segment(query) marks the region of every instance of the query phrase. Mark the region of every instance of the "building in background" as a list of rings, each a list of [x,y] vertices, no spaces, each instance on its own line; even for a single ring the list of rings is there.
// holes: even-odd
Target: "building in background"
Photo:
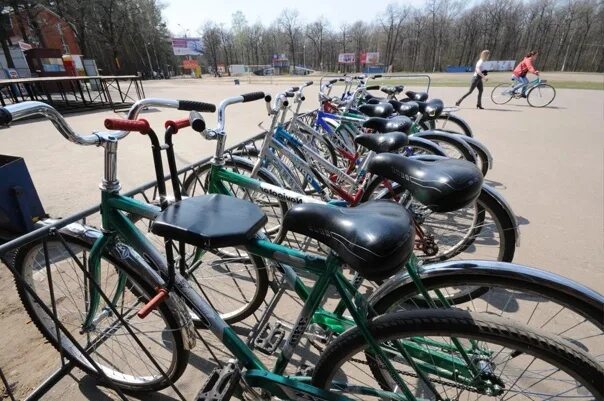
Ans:
[[[42,5],[36,5],[27,10],[22,10],[17,13],[11,12],[3,21],[3,26],[8,37],[9,49],[14,68],[9,68],[9,64],[3,50],[0,49],[0,71],[1,78],[7,78],[39,76],[85,75],[80,49],[75,32],[71,25],[53,11]]]

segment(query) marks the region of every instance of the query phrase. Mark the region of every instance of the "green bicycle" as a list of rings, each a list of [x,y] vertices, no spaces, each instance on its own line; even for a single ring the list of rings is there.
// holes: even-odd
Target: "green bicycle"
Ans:
[[[530,106],[539,108],[547,106],[552,103],[556,95],[556,89],[538,76],[536,79],[525,84],[514,84],[515,80],[511,85],[507,83],[500,84],[493,88],[491,95],[492,102],[499,105],[508,103],[513,98],[519,98],[526,97],[527,101]],[[523,93],[527,94],[524,96],[521,94]]]
[[[79,327],[80,334],[88,336],[100,335],[106,344],[124,325],[154,339],[153,348],[170,354],[154,360],[155,373],[140,377],[140,373],[124,371],[139,363],[140,355],[133,352],[117,366],[97,355],[95,359],[108,376],[118,384],[132,390],[156,390],[170,384],[181,374],[190,346],[190,331],[185,304],[204,321],[205,325],[236,358],[211,376],[197,398],[227,400],[236,390],[251,398],[344,400],[357,399],[435,400],[513,396],[518,399],[553,398],[600,399],[603,395],[604,370],[573,344],[554,336],[493,316],[485,316],[458,310],[407,311],[376,317],[371,307],[340,271],[343,263],[371,279],[387,278],[400,268],[411,254],[413,235],[409,217],[401,206],[391,202],[373,202],[351,210],[316,204],[295,205],[287,214],[284,223],[290,229],[318,239],[335,251],[326,258],[268,242],[258,231],[268,220],[256,205],[229,196],[213,195],[188,198],[169,205],[163,204],[161,213],[153,206],[119,195],[119,182],[116,176],[117,143],[131,131],[146,133],[152,141],[157,171],[161,166],[160,148],[156,137],[145,120],[108,124],[128,131],[97,132],[86,137],[75,134],[50,106],[36,102],[25,102],[2,109],[3,123],[37,114],[48,115],[65,137],[80,145],[102,145],[105,151],[105,176],[101,187],[103,232],[87,232],[95,240],[85,269],[88,273],[88,300],[83,304],[83,322]],[[203,297],[198,294],[178,271],[171,250],[171,241],[185,241],[203,250],[229,246],[243,247],[249,253],[312,273],[318,277],[272,371],[252,351],[254,338],[242,341]],[[286,369],[302,336],[330,286],[336,287],[355,325],[330,343],[318,360],[312,375],[287,374]],[[133,213],[155,219],[152,232],[166,238],[166,259],[124,214]],[[185,110],[212,111],[214,106],[201,103],[159,99],[147,99],[137,103],[128,115],[133,120],[143,106],[162,106]],[[256,93],[228,99],[220,104],[219,117],[224,116],[224,109],[230,104],[258,99],[265,95]],[[108,282],[97,275],[114,273],[113,297],[102,295],[99,286]],[[100,271],[101,258],[111,258],[124,262],[114,265],[118,271]],[[56,335],[49,319],[35,322],[47,337]],[[66,337],[55,338],[68,353],[71,347]],[[199,125],[198,113],[191,113],[192,125]],[[347,362],[359,367],[359,359],[363,370],[345,368]],[[220,153],[225,138],[218,138]],[[355,238],[350,242],[342,242],[339,238]],[[153,327],[145,325],[152,316]],[[94,374],[94,367],[82,366]],[[68,354],[82,365],[76,355]],[[128,299],[123,295],[130,288]]]

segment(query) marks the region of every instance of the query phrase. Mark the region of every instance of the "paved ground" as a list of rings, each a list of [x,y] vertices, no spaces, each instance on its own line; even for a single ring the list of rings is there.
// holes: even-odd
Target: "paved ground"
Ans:
[[[525,101],[515,100],[504,106],[493,105],[485,92],[485,110],[476,110],[474,96],[467,99],[459,113],[473,128],[475,137],[487,145],[494,157],[494,169],[487,174],[489,182],[503,193],[519,218],[522,239],[514,261],[562,274],[604,293],[604,130],[604,91],[560,89],[552,106],[541,110],[530,108]],[[47,211],[54,216],[65,216],[96,203],[99,197],[97,186],[102,174],[102,151],[97,148],[78,147],[64,140],[47,121],[13,124],[10,129],[0,130],[0,153],[24,156]],[[0,289],[5,307],[0,312],[0,365],[20,394],[24,394],[57,365],[56,361],[21,312],[12,285],[5,269],[0,269]],[[197,80],[174,80],[144,83],[147,96],[189,99],[218,102],[224,97],[259,90],[275,93],[285,87],[276,85],[244,83],[240,86]],[[149,145],[145,137],[132,133],[120,146],[118,173],[126,190],[153,178]],[[263,101],[231,107],[227,113],[227,128],[231,145],[259,131],[257,125],[266,115]],[[175,138],[179,164],[184,165],[211,154],[214,144],[206,142],[192,131],[184,131]],[[91,384],[91,379],[84,377],[83,381],[64,380],[47,399],[108,399]],[[69,116],[67,120],[79,132],[88,133],[101,127],[104,118],[115,116],[110,112],[97,112]],[[460,88],[434,87],[430,96],[442,98],[446,104],[452,104],[464,91]],[[171,111],[145,113],[144,117],[157,127],[167,118],[185,117],[185,112]],[[316,88],[308,90],[309,107],[316,105]],[[199,378],[188,375],[184,387],[192,389]],[[214,117],[207,118],[210,127],[214,124]]]

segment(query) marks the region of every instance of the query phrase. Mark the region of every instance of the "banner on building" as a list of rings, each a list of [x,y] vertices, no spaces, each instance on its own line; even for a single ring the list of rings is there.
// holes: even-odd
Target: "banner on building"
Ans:
[[[199,66],[197,60],[183,60],[182,65],[183,69],[195,69]]]
[[[289,61],[287,55],[283,53],[279,54],[273,54],[272,59],[272,66],[275,67],[281,68],[285,68],[289,67]]]
[[[361,64],[370,65],[377,65],[379,62],[379,52],[362,52],[360,56],[360,62]]]
[[[356,56],[355,53],[340,53],[338,56],[338,63],[343,64],[354,64],[356,60]]]
[[[200,38],[173,38],[171,39],[174,55],[181,56],[191,55],[194,56],[203,54],[203,46],[202,42]]]

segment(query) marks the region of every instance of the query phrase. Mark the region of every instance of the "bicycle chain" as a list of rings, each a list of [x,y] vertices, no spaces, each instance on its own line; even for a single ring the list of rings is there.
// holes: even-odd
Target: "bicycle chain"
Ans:
[[[453,383],[439,379],[432,378],[431,381],[440,384],[445,385],[463,390],[470,391],[480,394],[484,394],[475,387],[461,384],[457,383]],[[415,373],[405,372],[395,369],[398,373],[404,376],[413,377],[417,379],[419,376]],[[321,354],[325,349],[320,346],[313,340],[309,340],[310,344],[318,350]],[[369,366],[370,363],[356,358],[352,358],[351,361],[354,362]],[[378,365],[378,368],[385,368],[387,367]]]

